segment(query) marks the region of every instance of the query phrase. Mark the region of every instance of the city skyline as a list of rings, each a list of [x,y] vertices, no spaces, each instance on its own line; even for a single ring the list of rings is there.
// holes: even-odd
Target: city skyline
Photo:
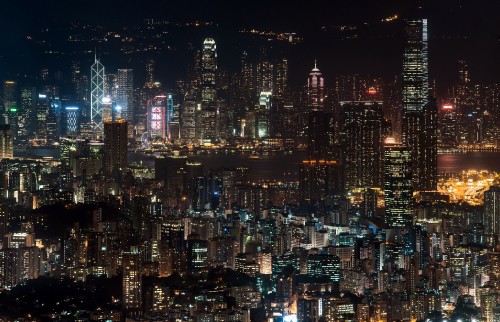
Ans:
[[[500,116],[499,11],[492,2],[459,0],[364,1],[266,2],[259,0],[248,3],[197,1],[177,2],[142,1],[64,2],[54,0],[24,5],[5,3],[0,23],[19,27],[0,36],[0,321],[41,321],[337,322],[500,322]]]

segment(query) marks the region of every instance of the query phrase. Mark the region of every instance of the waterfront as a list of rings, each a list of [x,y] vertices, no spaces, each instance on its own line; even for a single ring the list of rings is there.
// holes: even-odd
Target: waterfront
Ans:
[[[240,167],[248,167],[251,171],[252,177],[259,180],[297,180],[298,176],[298,167],[301,161],[306,158],[306,151],[295,151],[291,154],[284,154],[281,152],[272,153],[261,155],[257,158],[250,158],[248,153],[225,153],[221,152],[208,154],[189,155],[188,160],[192,162],[202,162],[205,171],[212,169],[225,167],[229,168]],[[485,170],[489,171],[500,172],[500,152],[471,152],[467,153],[445,154],[438,155],[438,171],[440,174],[445,173],[457,173],[469,170]],[[135,153],[129,153],[129,162],[137,162],[142,160],[144,164],[150,167],[154,167],[154,156]]]
[[[496,172],[500,172],[500,152],[468,152],[470,153],[438,154],[438,173],[456,173],[469,170],[475,170],[479,171],[484,170]]]

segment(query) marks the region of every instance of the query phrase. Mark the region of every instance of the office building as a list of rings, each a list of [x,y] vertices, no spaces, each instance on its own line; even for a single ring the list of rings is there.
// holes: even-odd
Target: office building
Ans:
[[[27,144],[30,136],[34,133],[33,124],[33,114],[36,102],[36,88],[32,87],[26,87],[21,89],[20,96],[20,103],[18,112],[17,117],[17,133],[16,142],[23,145]]]
[[[455,106],[451,104],[444,104],[441,108],[439,112],[439,146],[442,148],[454,148],[457,146],[459,134],[459,129],[458,114]]]
[[[434,100],[429,100],[428,57],[428,42],[427,19],[419,19],[406,21],[406,40],[403,65],[403,120],[402,125],[403,143],[411,149],[412,153],[413,180],[414,190],[424,191],[435,190],[437,186],[437,108]]]
[[[10,125],[6,124],[2,124],[4,125],[0,125],[0,159],[13,158],[13,136],[11,128],[10,130]]]
[[[272,107],[273,100],[272,99],[272,92],[260,92],[259,103],[258,108],[255,114],[255,127],[256,125],[255,134],[256,134],[255,138],[264,138],[269,137],[270,133],[270,115]]]
[[[91,113],[90,117],[93,128],[95,137],[101,137],[103,129],[103,107],[102,105],[105,94],[105,74],[104,67],[99,60],[95,57],[94,63],[91,67]]]
[[[2,124],[11,124],[15,126],[18,120],[13,117],[17,115],[17,108],[18,104],[17,99],[17,82],[12,80],[6,80],[3,84],[3,112],[2,110],[3,119],[1,120]]]
[[[217,61],[217,53],[215,40],[210,38],[206,38],[203,43],[201,67],[202,84],[201,95],[202,102],[201,121],[201,137],[202,141],[210,142],[215,140],[217,135],[216,130],[216,116],[217,112],[216,99],[216,83]]]
[[[118,69],[115,81],[116,97],[116,119],[121,118],[125,119],[129,123],[133,122],[134,118],[134,94],[133,96],[134,86],[133,69]]]
[[[320,71],[317,66],[315,61],[315,65],[309,75],[307,88],[308,100],[308,110],[324,110],[324,80]]]
[[[385,222],[391,228],[409,228],[412,223],[412,197],[413,193],[412,184],[411,152],[409,148],[395,142],[393,138],[388,138],[385,143],[384,150],[384,187],[385,209]]]
[[[79,106],[73,105],[69,105],[64,108],[65,112],[65,127],[64,131],[67,136],[75,137],[79,134],[80,118],[81,113],[80,110]]]
[[[165,140],[167,131],[167,121],[168,117],[166,115],[166,96],[162,95],[163,96],[155,96],[154,99],[148,101],[148,108],[147,121],[148,131],[153,140],[160,138],[159,139]]]

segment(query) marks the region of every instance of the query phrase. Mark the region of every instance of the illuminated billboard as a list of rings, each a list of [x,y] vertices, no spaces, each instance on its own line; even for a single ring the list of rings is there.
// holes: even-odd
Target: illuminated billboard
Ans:
[[[166,96],[157,96],[148,102],[148,112],[147,116],[148,130],[150,133],[152,138],[156,138],[160,137],[165,140],[166,136]]]

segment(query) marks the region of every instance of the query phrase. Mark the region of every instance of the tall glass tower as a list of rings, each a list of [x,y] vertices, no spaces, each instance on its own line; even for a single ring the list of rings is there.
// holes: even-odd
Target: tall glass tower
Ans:
[[[103,129],[103,99],[105,94],[104,67],[95,56],[95,61],[91,68],[91,122],[96,135],[101,136]]]
[[[203,102],[210,103],[215,101],[216,97],[216,81],[217,59],[216,45],[215,40],[211,38],[206,38],[203,43],[202,62],[202,98]]]
[[[117,108],[120,112],[119,118],[123,118],[130,122],[133,121],[134,112],[133,91],[133,69],[118,69],[116,80],[116,86],[117,96],[116,100]]]
[[[428,98],[429,92],[428,67],[428,46],[427,19],[414,20],[407,21],[405,30],[406,36],[406,42],[404,54],[403,69],[403,107],[404,113],[423,110]]]
[[[412,185],[411,160],[411,151],[406,147],[395,142],[394,140],[387,139],[384,148],[384,184],[385,206],[385,221],[390,228],[409,228],[412,223],[412,196],[413,192]]]
[[[402,124],[403,144],[410,148],[412,156],[413,189],[419,191],[435,190],[437,186],[437,127],[436,122],[437,108],[434,100],[429,98],[428,61],[428,42],[427,19],[407,20],[405,29],[406,37],[403,66],[403,120]]]
[[[320,71],[317,66],[315,61],[315,66],[311,71],[309,75],[308,82],[308,98],[309,110],[324,110],[324,80]]]
[[[210,38],[205,39],[203,44],[202,59],[202,105],[201,122],[202,120],[201,132],[202,140],[207,141],[211,141],[215,140],[217,135],[216,130],[217,126],[216,125],[217,110],[216,101],[216,82],[217,60],[216,44],[214,39]]]

